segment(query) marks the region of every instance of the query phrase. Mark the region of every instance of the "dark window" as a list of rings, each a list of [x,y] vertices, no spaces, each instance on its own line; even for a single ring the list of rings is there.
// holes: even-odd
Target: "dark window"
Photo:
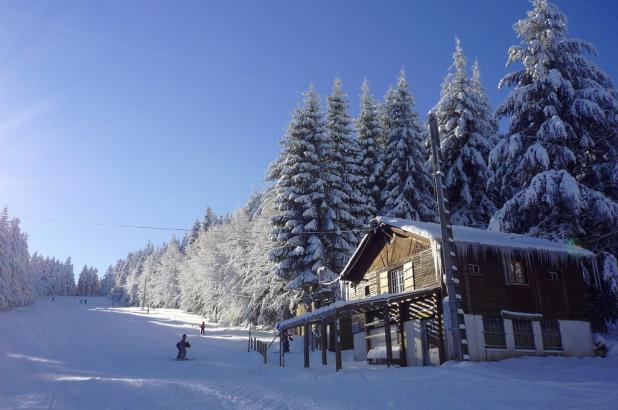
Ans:
[[[540,321],[543,344],[545,350],[562,350],[561,335],[560,331],[559,322],[556,320],[545,319]]]
[[[367,284],[364,288],[365,296],[369,296],[370,294],[370,286],[368,285]]]
[[[532,324],[532,321],[525,319],[512,319],[514,340],[515,344],[515,348],[520,349],[535,349],[534,336]]]
[[[469,264],[469,272],[471,275],[478,276],[481,274],[480,271],[480,266],[477,264]]]
[[[506,348],[504,325],[503,317],[497,316],[487,315],[483,315],[483,323],[485,343],[486,347],[491,347]]]
[[[556,272],[549,272],[548,275],[549,275],[549,279],[554,281],[558,281],[559,279],[558,273]]]
[[[403,267],[402,267],[389,271],[388,276],[389,293],[396,293],[401,292],[404,290]]]
[[[505,279],[507,284],[527,284],[527,276],[524,269],[524,265],[522,261],[512,261],[506,263],[505,275]]]

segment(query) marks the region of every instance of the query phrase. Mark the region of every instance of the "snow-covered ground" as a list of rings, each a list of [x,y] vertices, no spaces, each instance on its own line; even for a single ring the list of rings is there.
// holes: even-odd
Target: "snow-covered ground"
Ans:
[[[208,325],[206,337],[199,337],[200,317],[175,310],[151,310],[149,315],[137,308],[112,308],[106,299],[90,298],[87,305],[80,304],[78,299],[58,297],[56,301],[42,300],[32,306],[0,314],[0,409],[146,409],[241,408],[294,409],[444,408],[497,409],[501,408],[618,409],[618,355],[611,354],[609,358],[521,358],[492,363],[462,363],[433,368],[394,368],[374,367],[352,362],[350,352],[344,352],[344,370],[336,374],[331,355],[328,367],[321,366],[318,352],[313,356],[311,369],[303,369],[301,347],[296,339],[284,369],[278,367],[276,345],[271,346],[273,363],[265,366],[256,352],[247,353],[247,330]],[[188,354],[192,361],[175,362],[175,344],[182,333],[187,333],[192,346]],[[272,334],[263,332],[258,335],[264,340],[272,341]]]

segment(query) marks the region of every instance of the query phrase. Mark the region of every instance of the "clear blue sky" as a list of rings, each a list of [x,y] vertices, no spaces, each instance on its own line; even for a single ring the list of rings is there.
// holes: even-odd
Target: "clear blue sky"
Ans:
[[[366,77],[379,98],[404,66],[421,116],[437,101],[441,82],[451,62],[454,35],[460,37],[469,62],[478,57],[491,102],[495,107],[507,94],[497,90],[497,82],[504,74],[508,47],[517,42],[511,25],[529,9],[527,0],[403,1],[24,1],[0,1],[0,205],[8,205],[11,216],[26,217],[21,224],[30,237],[30,251],[65,258],[72,255],[77,272],[84,263],[102,269],[150,240],[157,244],[169,239],[171,232],[134,230],[42,220],[46,218],[189,228],[209,204],[221,215],[243,205],[253,189],[261,187],[266,165],[278,155],[278,144],[302,92],[312,83],[326,96],[335,75],[343,79],[355,115],[361,81]],[[618,0],[559,1],[558,6],[568,15],[571,35],[593,42],[600,52],[594,60],[618,82]]]

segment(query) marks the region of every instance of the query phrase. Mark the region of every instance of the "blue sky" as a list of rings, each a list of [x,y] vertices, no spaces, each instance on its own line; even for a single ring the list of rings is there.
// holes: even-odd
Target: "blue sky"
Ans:
[[[169,239],[171,232],[125,229],[67,222],[79,221],[189,228],[209,204],[220,215],[243,205],[253,190],[261,187],[266,165],[278,155],[278,144],[302,92],[312,83],[326,96],[336,75],[340,77],[351,99],[352,114],[356,113],[361,82],[366,77],[379,98],[404,66],[422,118],[438,99],[441,80],[450,64],[455,35],[459,37],[469,61],[479,58],[485,87],[494,107],[507,93],[496,88],[504,73],[508,47],[518,42],[511,25],[529,9],[527,0],[409,1],[46,1],[0,1],[0,205],[8,205],[11,216],[23,217],[22,228],[30,237],[30,250],[64,259],[71,255],[78,271],[84,263],[102,269],[150,240],[157,244]],[[618,1],[559,1],[558,6],[569,18],[570,35],[593,42],[600,52],[593,60],[618,81],[618,48],[617,35]]]

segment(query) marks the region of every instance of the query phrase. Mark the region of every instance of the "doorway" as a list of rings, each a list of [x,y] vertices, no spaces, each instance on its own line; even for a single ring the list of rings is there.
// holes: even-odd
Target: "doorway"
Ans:
[[[421,319],[421,331],[423,355],[423,365],[428,366],[440,366],[440,361],[439,345],[440,341],[438,322],[433,318]]]

